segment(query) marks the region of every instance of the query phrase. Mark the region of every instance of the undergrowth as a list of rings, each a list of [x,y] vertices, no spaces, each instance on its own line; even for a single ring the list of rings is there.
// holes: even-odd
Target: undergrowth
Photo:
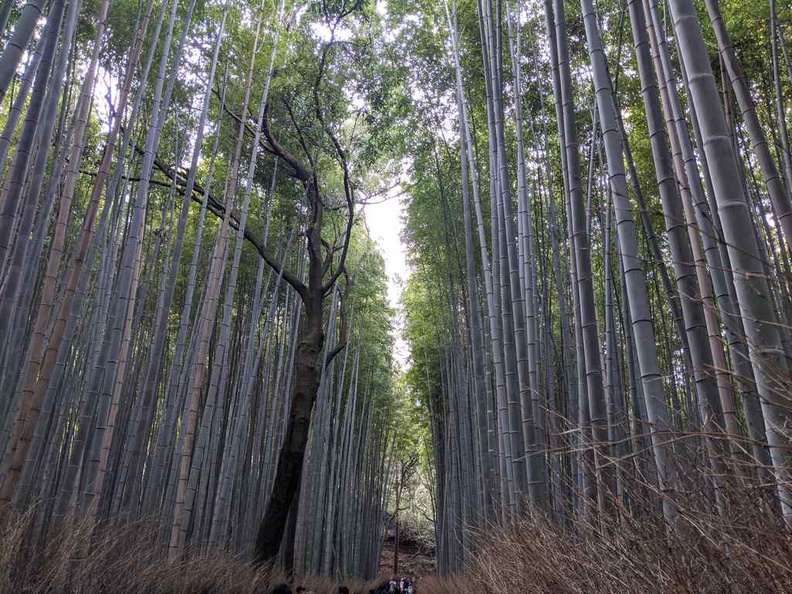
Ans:
[[[440,579],[434,575],[418,579],[418,594],[452,594],[472,592],[487,594],[682,594],[779,594],[792,592],[792,534],[767,509],[762,497],[730,495],[728,507],[719,511],[700,505],[679,506],[680,518],[675,530],[669,529],[661,517],[648,514],[592,514],[592,519],[566,525],[534,513],[503,528],[489,527],[473,533],[464,573]],[[283,576],[265,574],[251,563],[249,557],[207,552],[170,561],[159,542],[154,524],[90,524],[71,518],[58,529],[50,528],[44,533],[32,519],[36,514],[28,513],[10,520],[0,542],[0,593],[91,593],[214,594],[237,593],[266,594]],[[337,594],[339,583],[319,576],[295,579],[293,589],[302,586],[307,594]],[[378,582],[344,581],[350,592],[367,594]]]
[[[44,537],[37,537],[36,533],[41,534],[40,528],[34,530],[33,513],[29,512],[9,519],[0,541],[0,593],[29,594],[135,593],[158,594],[267,594],[274,585],[284,581],[284,575],[270,575],[254,565],[249,556],[236,556],[221,552],[190,555],[173,560],[167,559],[167,550],[159,546],[155,524],[139,522],[122,525],[117,521],[101,525],[69,518],[57,529],[50,528]],[[294,590],[301,586],[307,594],[337,594],[341,584],[325,578],[308,576],[295,579],[292,584]],[[374,586],[359,580],[349,580],[342,583],[352,592],[367,592]]]
[[[623,511],[593,514],[590,520],[577,518],[573,524],[565,524],[536,513],[523,517],[506,528],[489,527],[473,533],[464,574],[443,580],[425,580],[420,593],[447,594],[460,592],[550,594],[709,594],[783,594],[792,592],[792,535],[778,515],[768,509],[768,497],[743,486],[727,489],[720,509],[694,491],[678,502],[679,520],[672,530],[661,516],[645,512],[632,515]]]

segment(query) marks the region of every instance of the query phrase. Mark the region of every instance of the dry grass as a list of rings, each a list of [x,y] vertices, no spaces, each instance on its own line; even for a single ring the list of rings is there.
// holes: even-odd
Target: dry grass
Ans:
[[[487,592],[487,586],[479,579],[470,575],[458,576],[452,576],[442,579],[432,575],[420,579],[416,584],[416,591],[421,594],[461,594]]]
[[[792,593],[792,535],[767,511],[763,499],[745,490],[730,492],[728,513],[718,513],[700,501],[688,500],[681,509],[682,520],[678,529],[669,533],[661,519],[645,512],[631,516],[627,514],[564,526],[536,514],[505,529],[489,528],[472,535],[473,548],[464,574],[443,580],[431,575],[417,580],[418,594],[454,594],[465,591],[486,594],[638,594],[715,593],[719,594]],[[154,525],[142,523],[98,526],[74,521],[39,544],[31,537],[34,513],[21,515],[8,525],[0,542],[0,593],[127,593],[180,594],[267,593],[270,585],[281,581],[280,576],[270,577],[252,566],[248,557],[204,554],[170,563],[157,543]],[[339,584],[323,578],[307,577],[294,581],[306,589],[306,594],[337,594]],[[345,583],[351,593],[366,593],[382,580],[370,583],[355,581]]]
[[[657,490],[637,476],[625,473],[623,477],[632,496],[628,502],[611,496],[609,512],[594,513],[587,522],[579,517],[566,525],[537,512],[526,516],[506,528],[489,526],[472,530],[463,573],[441,580],[431,577],[418,581],[419,594],[449,594],[466,591],[486,594],[792,594],[792,531],[785,527],[778,511],[769,508],[777,503],[774,484],[759,484],[748,470],[738,465],[723,465],[724,473],[715,478],[707,467],[690,462],[680,466],[686,469],[684,488],[676,493],[674,500],[680,519],[677,526],[671,530],[662,518]],[[716,505],[711,484],[718,482],[721,505]]]
[[[28,514],[10,524],[0,545],[0,592],[29,593],[134,593],[143,592],[156,594],[239,593],[265,593],[268,588],[267,576],[252,566],[248,560],[230,556],[208,555],[172,562],[167,561],[164,551],[154,545],[154,535],[148,526],[139,524],[125,527],[109,526],[98,529],[94,526],[73,522],[35,549],[31,543]]]
[[[133,523],[120,526],[116,523],[103,526],[92,525],[70,519],[63,528],[36,546],[31,538],[34,513],[27,513],[10,520],[0,542],[0,593],[63,594],[91,593],[202,594],[266,594],[271,586],[283,581],[283,575],[269,575],[252,565],[250,558],[223,554],[203,554],[175,561],[167,561],[167,552],[156,545],[156,527],[150,523]],[[294,587],[303,586],[308,594],[337,594],[339,584],[325,578],[307,577],[294,580]],[[357,580],[344,582],[351,592],[367,592],[373,585]]]
[[[780,593],[792,591],[792,542],[787,534],[761,531],[724,530],[711,526],[664,538],[653,527],[635,525],[629,530],[566,529],[535,521],[524,521],[513,531],[489,534],[484,554],[476,558],[470,577],[479,583],[481,592],[582,593],[684,593]]]
[[[446,580],[424,579],[419,584],[420,594],[450,594],[456,592],[550,594],[682,594],[780,594],[792,592],[792,534],[762,508],[760,501],[735,496],[727,514],[720,514],[694,506],[682,510],[682,521],[677,531],[669,532],[660,519],[622,517],[590,523],[578,522],[573,526],[561,526],[538,515],[523,519],[508,529],[489,529],[474,536],[476,553],[469,555],[466,573]]]

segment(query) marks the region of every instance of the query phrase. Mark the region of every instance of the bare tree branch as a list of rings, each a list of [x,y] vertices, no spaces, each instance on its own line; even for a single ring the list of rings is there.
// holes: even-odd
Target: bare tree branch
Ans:
[[[286,268],[270,251],[260,236],[246,226],[244,232],[245,239],[253,246],[268,265],[278,274],[282,274],[284,280],[304,299],[307,289],[304,283],[298,278],[296,274]],[[207,195],[207,207],[215,216],[222,218],[225,212],[226,206],[223,202],[212,196],[211,192],[207,193],[198,183],[194,183],[193,192],[189,199],[201,205],[203,201],[203,194]],[[154,166],[170,180],[175,180],[183,194],[186,184],[186,175],[163,163],[159,158],[154,157]],[[241,217],[239,212],[232,208],[230,215],[236,229]],[[135,151],[142,155],[143,149],[135,144]]]

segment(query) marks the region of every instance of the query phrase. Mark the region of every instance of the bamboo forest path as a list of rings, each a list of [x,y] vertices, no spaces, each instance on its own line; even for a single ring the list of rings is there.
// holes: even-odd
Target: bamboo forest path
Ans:
[[[792,592],[792,109],[792,4],[762,0],[0,0],[0,531],[0,592],[265,592],[277,574],[334,589],[336,581],[425,574],[426,592]]]

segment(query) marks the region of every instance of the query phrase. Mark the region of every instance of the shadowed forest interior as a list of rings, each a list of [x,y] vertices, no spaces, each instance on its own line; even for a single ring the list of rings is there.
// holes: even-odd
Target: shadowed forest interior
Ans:
[[[0,0],[0,585],[1,592],[276,592],[279,580],[310,592],[369,592],[390,578],[410,578],[418,592],[792,592],[792,84],[792,4],[787,0],[88,0]]]

